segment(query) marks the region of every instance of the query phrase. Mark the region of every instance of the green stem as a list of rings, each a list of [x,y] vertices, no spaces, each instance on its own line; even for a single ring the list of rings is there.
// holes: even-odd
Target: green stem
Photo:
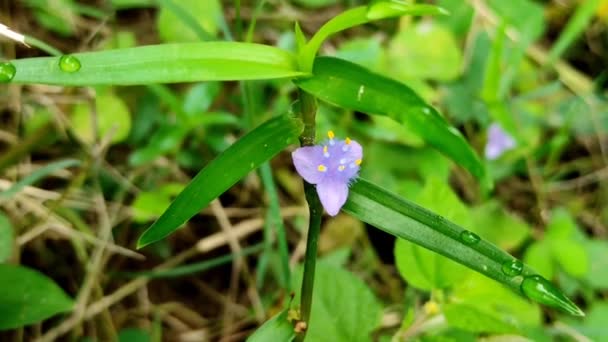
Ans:
[[[45,52],[53,56],[60,56],[64,54],[59,50],[44,42],[38,39],[31,36],[25,36],[24,42],[29,45],[36,47]]]
[[[308,323],[310,322],[313,289],[316,261],[317,248],[319,237],[322,213],[323,209],[320,202],[314,185],[304,182],[305,196],[309,206],[309,224],[302,285],[301,294],[301,314],[302,320]],[[304,123],[304,130],[300,138],[300,142],[302,146],[309,146],[314,145],[315,137],[315,118],[317,106],[315,97],[300,90],[299,96],[300,102],[300,114]]]

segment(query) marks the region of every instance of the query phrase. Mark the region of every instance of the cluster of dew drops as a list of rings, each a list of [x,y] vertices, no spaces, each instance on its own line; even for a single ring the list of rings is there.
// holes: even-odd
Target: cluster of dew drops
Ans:
[[[80,70],[81,66],[81,62],[77,57],[70,55],[64,55],[59,57],[58,66],[60,71],[67,73],[74,73]],[[17,70],[13,63],[9,62],[0,62],[0,83],[7,83],[11,81],[16,76]]]

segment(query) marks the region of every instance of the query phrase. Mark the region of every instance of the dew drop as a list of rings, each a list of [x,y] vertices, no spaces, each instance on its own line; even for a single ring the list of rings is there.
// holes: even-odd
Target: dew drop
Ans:
[[[480,241],[480,237],[474,233],[466,230],[465,230],[460,233],[460,238],[465,244],[469,245],[473,245],[479,242]]]
[[[71,73],[73,73],[79,71],[81,67],[81,63],[80,63],[79,59],[74,56],[70,55],[64,55],[60,57],[59,64],[60,69],[64,72]]]
[[[0,64],[0,83],[7,83],[11,81],[15,75],[16,73],[16,69],[14,65],[12,63],[8,62],[3,62],[1,63]]]
[[[539,275],[524,276],[524,278],[520,286],[522,292],[530,299],[545,305],[561,309],[575,316],[585,316],[584,312],[579,308],[577,306],[549,281]]]
[[[515,259],[513,260],[509,260],[502,264],[502,269],[503,273],[509,276],[517,276],[521,274],[523,270],[523,263],[520,261]]]

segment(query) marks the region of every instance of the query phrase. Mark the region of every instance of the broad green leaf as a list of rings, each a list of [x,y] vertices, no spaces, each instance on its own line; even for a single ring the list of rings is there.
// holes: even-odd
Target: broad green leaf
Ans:
[[[491,187],[490,180],[487,176],[483,165],[473,149],[469,145],[463,135],[455,128],[450,126],[440,114],[434,108],[427,104],[415,93],[409,88],[403,84],[371,72],[350,62],[330,57],[320,57],[315,60],[315,65],[312,77],[298,80],[296,84],[307,92],[323,100],[347,109],[373,114],[386,115],[399,122],[408,126],[412,131],[425,139],[429,144],[467,169],[476,177],[482,181],[485,187]]]
[[[586,243],[585,248],[589,254],[590,268],[585,278],[588,283],[594,288],[599,289],[608,289],[608,257],[608,242],[601,240],[592,240]]]
[[[363,221],[400,238],[405,239],[443,255],[499,282],[520,294],[549,306],[559,308],[573,315],[583,315],[582,311],[556,288],[526,265],[520,265],[519,272],[513,273],[512,268],[503,267],[513,263],[515,258],[492,244],[477,237],[461,227],[432,212],[372,184],[360,178],[356,183],[351,186],[349,197],[343,209]]]
[[[530,234],[531,229],[525,221],[518,217],[508,212],[496,201],[490,201],[477,207],[473,208],[471,213],[473,217],[473,221],[472,230],[496,245],[501,248],[510,251],[520,246]]]
[[[565,272],[574,277],[579,278],[583,277],[589,272],[589,261],[587,252],[583,243],[570,239],[563,238],[561,239],[553,239],[549,241],[551,248],[552,254],[557,262]]]
[[[251,335],[247,339],[248,342],[284,341],[286,342],[290,342],[294,340],[296,336],[293,323],[288,321],[288,309],[285,309],[266,322]]]
[[[608,302],[603,301],[601,302],[597,302],[592,305],[587,317],[583,321],[575,322],[572,325],[586,336],[592,340],[588,341],[607,342],[606,323],[606,317],[608,317]]]
[[[62,169],[79,165],[80,161],[72,159],[63,160],[51,163],[45,166],[38,169],[22,179],[15,183],[8,189],[6,191],[0,192],[0,199],[9,199],[15,195],[27,186],[31,185],[35,183],[39,180],[57,171]]]
[[[387,52],[387,67],[391,72],[392,77],[404,81],[411,79],[428,79],[440,81],[448,81],[453,80],[461,74],[462,66],[462,53],[458,44],[452,33],[437,22],[427,21],[421,21],[415,24],[402,25],[401,30],[390,40]],[[430,40],[434,44],[429,44]]]
[[[14,237],[14,233],[12,225],[8,217],[7,217],[0,211],[0,263],[6,262],[12,255],[13,251]]]
[[[163,238],[175,231],[183,224],[248,173],[295,141],[304,128],[301,120],[288,116],[281,116],[272,119],[261,125],[240,139],[201,170],[180,194],[176,198],[169,207],[154,224],[143,233],[138,242],[138,249]]]
[[[107,136],[111,134],[111,143],[118,143],[124,140],[128,137],[131,127],[131,117],[129,109],[125,102],[119,97],[109,92],[104,92],[96,97],[95,102],[95,113],[88,103],[79,103],[74,107],[72,115],[70,119],[72,127],[78,137],[83,141],[87,143],[93,143],[96,135],[102,140]],[[94,125],[92,122],[92,117],[97,120]],[[97,128],[97,132],[94,132],[93,126]]]
[[[541,313],[538,306],[533,304],[518,296],[501,285],[478,274],[471,274],[467,279],[455,286],[444,308],[444,312],[450,326],[473,332],[505,333],[522,332],[532,326],[539,326],[541,322]]]
[[[66,312],[71,310],[73,305],[73,300],[58,286],[49,278],[35,270],[20,266],[3,264],[0,264],[0,330],[12,329],[39,322],[60,313]]]
[[[467,269],[451,260],[439,254],[405,240],[398,239],[395,246],[395,258],[398,269],[403,278],[415,287],[425,290],[447,288],[463,280],[468,274]],[[417,197],[416,203],[443,216],[447,219],[465,226],[470,226],[470,215],[468,209],[446,183],[434,177],[428,180],[423,190]]]
[[[569,20],[566,26],[560,34],[558,39],[553,45],[549,53],[549,59],[547,63],[551,64],[555,62],[565,51],[578,37],[582,33],[587,29],[589,24],[600,4],[602,0],[585,0],[580,2],[573,16]]]
[[[161,6],[158,16],[157,26],[161,40],[166,43],[183,42],[194,42],[202,40],[213,40],[217,34],[219,27],[218,22],[222,15],[221,5],[218,0],[157,0]]]
[[[317,263],[314,286],[311,317],[308,327],[305,341],[370,341],[372,332],[380,323],[382,307],[369,287],[363,281],[344,269],[321,260]],[[301,284],[301,274],[297,274],[294,284]],[[295,302],[299,301],[296,296]]]
[[[368,6],[364,6],[356,7],[341,13],[330,20],[319,29],[306,45],[299,55],[301,70],[310,71],[313,67],[314,59],[319,49],[323,43],[329,36],[352,27],[364,24],[373,21],[382,19],[407,15],[444,15],[448,13],[445,10],[436,6],[425,4],[415,4],[398,0],[387,0],[383,1],[374,1]]]
[[[152,191],[142,191],[138,193],[136,199],[132,204],[133,218],[135,222],[146,222],[158,218],[169,206],[171,202],[171,198],[184,189],[183,185],[178,183],[174,183],[172,184],[166,184]]]
[[[44,57],[20,59],[12,61],[17,71],[12,83],[37,83],[73,86],[108,85],[128,85],[206,81],[218,81],[287,78],[304,75],[296,69],[295,57],[286,51],[266,45],[231,42],[205,42],[203,43],[183,43],[143,46],[131,48],[72,54],[81,62],[81,69],[73,73],[63,72],[59,67],[59,57]]]
[[[534,243],[528,247],[524,255],[524,259],[523,260],[533,268],[538,271],[538,273],[548,279],[552,279],[554,275],[555,270],[554,263],[551,253],[551,246],[545,241],[540,241]]]

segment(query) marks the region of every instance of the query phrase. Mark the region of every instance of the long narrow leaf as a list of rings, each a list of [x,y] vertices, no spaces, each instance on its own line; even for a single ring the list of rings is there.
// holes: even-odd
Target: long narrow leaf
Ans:
[[[520,263],[512,256],[470,232],[438,215],[366,181],[360,179],[351,188],[349,197],[343,209],[357,218],[393,235],[410,241],[445,256],[493,279],[521,294],[547,305],[556,307],[575,315],[583,315],[582,311],[562,293],[529,267]]]
[[[230,42],[204,42],[198,43],[163,44],[95,52],[78,53],[71,55],[80,61],[80,70],[73,72],[63,72],[59,66],[60,57],[45,57],[21,59],[10,61],[17,68],[12,83],[28,83],[66,85],[71,86],[100,85],[130,85],[203,81],[213,81],[288,78],[303,75],[297,69],[295,57],[288,52],[274,47],[258,44]]]
[[[10,188],[3,192],[0,192],[0,199],[9,199],[20,191],[27,186],[34,184],[34,183],[52,173],[65,168],[75,166],[80,164],[80,161],[72,159],[63,160],[51,163],[33,172],[19,181],[13,184]]]
[[[423,101],[413,90],[401,83],[371,72],[364,68],[350,62],[335,58],[327,57],[320,57],[315,60],[313,76],[295,81],[297,85],[309,93],[327,102],[349,109],[372,114],[386,115],[401,123],[406,125],[421,136],[431,145],[471,172],[474,176],[481,180],[486,188],[491,187],[483,165],[476,154],[459,131],[449,125],[435,109]]]
[[[251,171],[257,168],[260,164],[274,156],[295,141],[304,128],[301,120],[290,116],[281,116],[272,119],[261,125],[243,137],[202,169],[188,185],[176,198],[169,207],[150,228],[145,231],[138,241],[138,249],[165,237],[175,231],[189,219]]]
[[[552,47],[549,55],[549,59],[548,63],[554,63],[566,50],[579,36],[580,34],[584,32],[599,6],[600,6],[601,0],[586,0],[580,2],[574,14],[571,18],[555,43]]]
[[[303,70],[308,71],[312,68],[313,61],[319,49],[324,41],[330,36],[338,32],[373,21],[387,18],[408,15],[444,15],[449,13],[444,9],[436,6],[425,4],[415,4],[398,0],[387,0],[373,3],[368,6],[360,6],[343,12],[330,20],[321,27],[306,45],[300,57],[300,62]]]

